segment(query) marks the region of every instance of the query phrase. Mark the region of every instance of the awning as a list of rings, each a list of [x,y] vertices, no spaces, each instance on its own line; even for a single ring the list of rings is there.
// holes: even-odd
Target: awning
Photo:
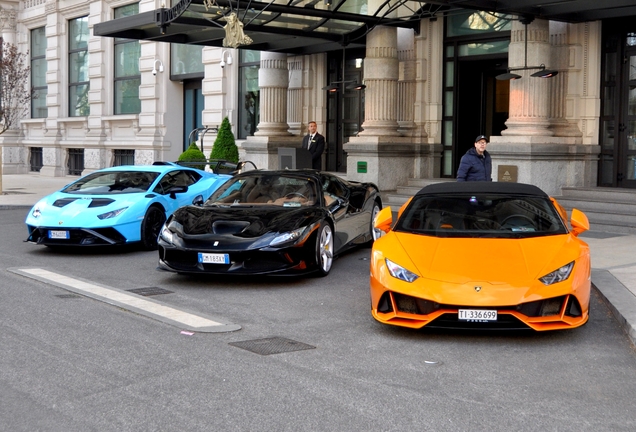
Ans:
[[[347,47],[363,47],[366,43],[366,35],[377,25],[411,28],[418,32],[421,19],[438,17],[467,10],[477,10],[575,23],[603,19],[636,15],[636,5],[633,0],[450,0],[425,2],[409,0],[378,1],[358,0],[273,0],[269,2],[225,0],[181,0],[171,8],[163,8],[96,24],[93,30],[93,35],[174,43],[222,47],[228,38],[226,27],[234,12],[241,30],[251,43],[237,44],[238,48],[297,54],[307,54],[337,50]]]

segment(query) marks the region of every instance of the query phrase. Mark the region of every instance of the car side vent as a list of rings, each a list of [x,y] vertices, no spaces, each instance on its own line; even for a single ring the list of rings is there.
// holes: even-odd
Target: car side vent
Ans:
[[[378,303],[378,307],[377,308],[378,312],[385,313],[393,312],[392,301],[391,303],[390,295],[390,291],[389,293],[388,291],[383,294]]]
[[[91,208],[101,207],[106,206],[110,204],[115,201],[113,199],[103,198],[96,198],[91,200],[91,202],[88,207]]]
[[[583,314],[582,313],[581,307],[577,299],[572,295],[570,295],[567,303],[565,315],[572,317],[579,317]]]
[[[154,198],[157,195],[150,193],[152,194],[149,194],[145,195],[145,198],[150,199]]]
[[[73,202],[79,198],[62,198],[64,199],[59,199],[54,202],[53,205],[53,206],[58,207],[63,207]]]

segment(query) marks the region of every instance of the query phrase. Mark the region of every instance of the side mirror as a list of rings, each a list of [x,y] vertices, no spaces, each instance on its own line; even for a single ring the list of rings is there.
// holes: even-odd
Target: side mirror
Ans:
[[[572,233],[576,236],[585,231],[589,230],[590,227],[588,218],[584,213],[577,209],[572,209],[570,223],[572,227]]]
[[[205,203],[204,202],[202,195],[198,195],[193,199],[192,204],[197,206],[201,206]]]
[[[391,207],[387,206],[380,211],[373,222],[374,229],[375,228],[382,231],[388,233],[391,228],[392,222],[392,212]]]
[[[170,196],[172,199],[176,199],[176,194],[179,193],[184,193],[188,191],[188,186],[175,186],[171,188],[169,192]]]

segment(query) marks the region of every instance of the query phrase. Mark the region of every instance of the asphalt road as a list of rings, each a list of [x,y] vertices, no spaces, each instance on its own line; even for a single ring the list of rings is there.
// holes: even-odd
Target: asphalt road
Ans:
[[[636,351],[595,291],[590,322],[580,329],[552,333],[419,331],[384,326],[371,319],[368,289],[369,249],[358,249],[339,258],[327,278],[256,278],[242,279],[186,277],[156,270],[157,254],[132,248],[59,252],[25,243],[24,210],[0,210],[0,431],[406,431],[636,431]],[[39,268],[124,291],[137,288],[161,288],[172,293],[152,296],[153,301],[195,313],[221,318],[242,328],[235,332],[186,334],[178,327],[17,274],[16,269]],[[288,352],[262,355],[239,346],[246,343],[256,350],[277,349]]]

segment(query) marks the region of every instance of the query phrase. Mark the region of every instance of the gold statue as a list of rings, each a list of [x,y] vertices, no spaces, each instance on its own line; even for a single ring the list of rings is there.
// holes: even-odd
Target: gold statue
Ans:
[[[236,48],[241,45],[250,45],[253,41],[250,37],[244,34],[243,23],[238,18],[235,12],[233,12],[226,16],[225,15],[226,24],[224,27],[226,36],[223,40],[223,46],[226,47]]]

